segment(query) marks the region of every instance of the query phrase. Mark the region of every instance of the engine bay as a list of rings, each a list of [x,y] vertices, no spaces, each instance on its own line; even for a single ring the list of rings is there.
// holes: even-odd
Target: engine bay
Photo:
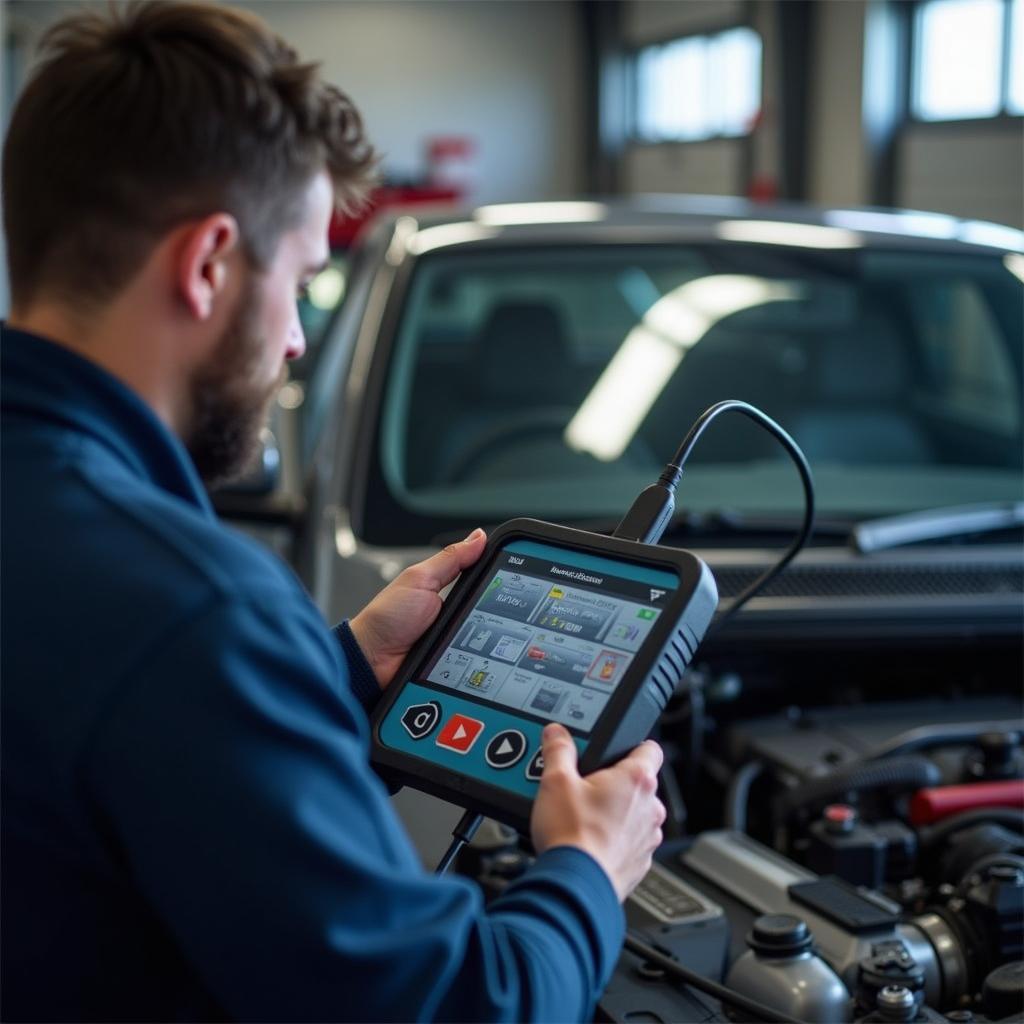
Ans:
[[[802,702],[759,714],[770,700],[737,672],[719,672],[694,680],[663,721],[661,738],[674,770],[663,773],[663,798],[671,811],[664,842],[650,873],[626,902],[628,941],[598,1008],[597,1020],[622,1022],[765,1020],[816,1022],[931,1021],[1024,1021],[1024,756],[1020,702],[1009,674],[998,673],[1010,688],[992,695],[988,670],[964,686],[936,685],[922,698],[919,678],[883,676],[855,686],[849,670],[860,663],[812,652],[819,671],[834,663],[832,700],[818,702],[796,681],[786,694]],[[465,851],[459,866],[493,896],[530,862],[521,841],[506,835]],[[718,997],[676,976],[673,963],[718,986]],[[635,952],[631,945],[657,951],[657,962]],[[1012,666],[994,653],[986,668]],[[960,663],[949,651],[942,660],[951,669]]]

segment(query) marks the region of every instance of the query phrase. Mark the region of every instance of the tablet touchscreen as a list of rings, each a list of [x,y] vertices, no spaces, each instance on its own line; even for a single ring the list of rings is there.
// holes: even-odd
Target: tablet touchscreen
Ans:
[[[579,735],[587,736],[649,634],[679,582],[674,573],[522,539],[500,548],[476,593],[467,604],[467,611],[449,630],[437,653],[425,666],[418,679],[532,719],[561,722]]]

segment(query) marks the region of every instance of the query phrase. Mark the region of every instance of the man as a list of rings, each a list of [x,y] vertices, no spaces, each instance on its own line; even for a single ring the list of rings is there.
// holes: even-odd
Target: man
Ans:
[[[537,864],[488,909],[466,879],[432,877],[421,868],[368,761],[368,710],[441,606],[439,592],[483,551],[481,531],[402,574],[361,613],[331,634],[291,574],[265,551],[217,524],[199,480],[224,479],[244,464],[287,360],[304,350],[294,299],[327,258],[326,231],[334,202],[354,202],[374,161],[355,109],[257,19],[234,9],[168,2],[76,15],[55,26],[44,41],[44,59],[15,109],[4,152],[3,183],[13,311],[2,335],[3,1019],[562,1020],[586,1018],[612,967],[623,935],[620,902],[649,866],[665,812],[653,793],[661,752],[649,742],[614,767],[581,779],[568,733],[552,725],[543,736],[546,768],[531,823]]]

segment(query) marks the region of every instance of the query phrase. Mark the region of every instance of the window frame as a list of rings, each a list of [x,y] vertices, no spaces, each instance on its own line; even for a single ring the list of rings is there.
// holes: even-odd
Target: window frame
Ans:
[[[1011,61],[1012,0],[1000,0],[1002,7],[1000,50],[999,111],[993,115],[973,117],[927,118],[920,116],[917,108],[918,88],[918,77],[922,61],[921,18],[925,8],[945,0],[912,0],[908,13],[908,27],[906,47],[907,74],[905,81],[905,94],[903,98],[905,125],[923,129],[936,128],[943,129],[953,126],[969,127],[974,126],[1014,128],[1019,130],[1024,114],[1011,112],[1008,108]]]
[[[643,54],[654,49],[661,49],[673,44],[699,39],[710,41],[738,29],[747,29],[755,35],[760,46],[760,58],[758,72],[759,111],[763,106],[765,89],[764,70],[764,38],[752,20],[746,19],[710,26],[706,28],[652,38],[631,47],[627,55],[628,68],[625,99],[627,108],[626,129],[626,141],[628,145],[648,147],[688,145],[698,145],[723,141],[745,143],[751,139],[756,124],[752,124],[748,130],[734,134],[717,132],[695,138],[685,138],[673,136],[651,137],[640,133],[640,93],[639,74],[640,64]]]

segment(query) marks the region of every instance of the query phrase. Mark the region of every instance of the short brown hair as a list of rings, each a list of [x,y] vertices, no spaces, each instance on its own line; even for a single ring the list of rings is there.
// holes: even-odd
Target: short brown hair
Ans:
[[[175,0],[150,0],[73,14],[52,26],[41,42],[41,61],[14,110],[3,154],[3,211],[13,303],[17,307],[33,301],[40,292],[80,303],[101,302],[115,295],[144,261],[155,242],[174,225],[221,210],[236,216],[246,254],[257,267],[267,265],[283,232],[298,222],[303,188],[321,168],[332,176],[339,206],[357,205],[370,181],[377,157],[364,135],[361,117],[347,96],[318,77],[317,65],[306,63],[256,16],[224,6]]]

